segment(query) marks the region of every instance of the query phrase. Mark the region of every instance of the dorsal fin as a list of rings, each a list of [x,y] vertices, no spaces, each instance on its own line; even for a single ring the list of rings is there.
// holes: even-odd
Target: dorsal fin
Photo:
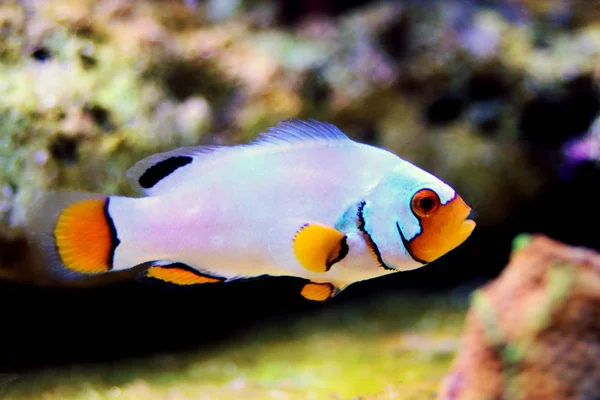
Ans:
[[[303,143],[315,141],[331,141],[350,140],[341,130],[334,125],[329,123],[312,120],[305,120],[290,119],[282,121],[267,129],[267,131],[261,134],[248,145],[277,144],[286,144],[303,142]]]
[[[185,179],[195,176],[201,171],[196,168],[210,160],[215,160],[217,157],[237,151],[245,151],[252,147],[262,147],[294,145],[304,143],[319,143],[351,140],[333,124],[311,120],[306,121],[291,119],[281,122],[269,128],[249,143],[231,146],[220,145],[194,146],[184,147],[153,155],[139,161],[127,171],[126,175],[132,186],[140,192],[149,195],[166,188],[165,181],[178,178]],[[192,175],[187,175],[190,171],[194,171]]]

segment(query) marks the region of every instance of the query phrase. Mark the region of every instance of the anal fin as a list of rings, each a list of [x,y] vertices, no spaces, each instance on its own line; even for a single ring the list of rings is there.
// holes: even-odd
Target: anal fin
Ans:
[[[301,295],[305,298],[309,300],[316,301],[325,301],[330,299],[337,295],[341,291],[330,283],[320,283],[310,282],[305,284],[301,291]]]
[[[216,277],[205,274],[182,263],[171,263],[173,264],[151,266],[142,273],[144,278],[148,278],[173,284],[185,286],[201,284],[222,282],[226,279],[220,277]]]
[[[310,223],[302,226],[297,232],[293,241],[293,251],[296,258],[301,265],[306,269],[312,272],[326,272],[336,263],[342,260],[348,254],[348,246],[346,242],[346,235],[332,227],[316,223]]]

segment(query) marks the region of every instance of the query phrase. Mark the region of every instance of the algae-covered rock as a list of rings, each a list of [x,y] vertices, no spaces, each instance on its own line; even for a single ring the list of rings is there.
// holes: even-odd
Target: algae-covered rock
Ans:
[[[210,63],[189,59],[182,37],[190,25],[200,25],[184,6],[173,4],[169,13],[158,14],[158,8],[149,4],[136,6],[125,2],[112,1],[100,2],[79,1],[65,2],[3,2],[0,6],[0,14],[5,26],[0,54],[0,124],[2,131],[0,146],[0,182],[3,205],[0,220],[4,226],[20,224],[26,207],[37,190],[67,188],[115,193],[128,193],[128,186],[124,183],[123,172],[136,160],[148,154],[177,146],[198,144],[211,124],[212,114],[209,90],[192,90],[181,98],[174,88],[179,84],[171,82],[174,68],[185,68],[189,75],[201,77],[211,73]],[[207,86],[230,87],[212,76]]]
[[[543,399],[591,399],[600,397],[600,343],[597,338],[600,327],[600,254],[591,250],[569,246],[540,235],[528,238],[520,237],[509,264],[501,276],[475,293],[467,316],[465,337],[459,354],[438,398],[442,400]]]

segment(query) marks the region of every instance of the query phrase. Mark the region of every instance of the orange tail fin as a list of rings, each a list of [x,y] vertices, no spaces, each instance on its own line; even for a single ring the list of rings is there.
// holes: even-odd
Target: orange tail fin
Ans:
[[[80,273],[89,274],[106,272],[111,271],[114,251],[119,242],[115,228],[108,212],[109,198],[103,199],[89,199],[79,201],[66,207],[60,214],[53,232],[59,257],[66,268]]]
[[[36,270],[51,279],[61,281],[81,280],[94,275],[101,275],[112,270],[115,249],[120,243],[113,221],[109,213],[110,196],[75,192],[47,192],[29,207],[26,219],[26,230],[30,240]]]

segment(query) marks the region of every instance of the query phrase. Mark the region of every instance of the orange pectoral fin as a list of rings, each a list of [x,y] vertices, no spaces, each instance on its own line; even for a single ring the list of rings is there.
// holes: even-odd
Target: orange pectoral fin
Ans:
[[[295,257],[304,268],[313,272],[326,272],[336,263],[340,261],[347,255],[348,251],[347,239],[345,234],[331,227],[319,224],[306,224],[299,229],[294,238],[293,245],[293,249]]]
[[[73,271],[86,274],[93,274],[111,271],[114,252],[120,241],[117,237],[115,228],[108,212],[109,198],[103,199],[89,199],[80,201],[67,206],[59,215],[54,231],[55,244],[61,261],[65,267]]]
[[[155,266],[148,268],[145,273],[146,277],[156,279],[161,281],[179,285],[191,285],[222,282],[224,279],[203,274],[196,270],[184,264],[178,263],[160,266]]]

